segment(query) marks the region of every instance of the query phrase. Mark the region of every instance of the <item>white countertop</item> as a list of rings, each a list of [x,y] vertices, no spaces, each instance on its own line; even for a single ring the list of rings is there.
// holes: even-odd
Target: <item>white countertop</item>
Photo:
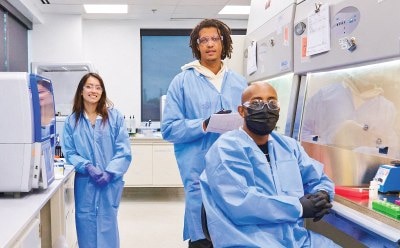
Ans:
[[[45,205],[64,182],[74,171],[72,166],[70,166],[65,168],[64,177],[53,181],[47,189],[36,189],[28,193],[22,193],[18,199],[10,195],[1,195],[0,198],[0,247],[7,247],[16,241],[21,234],[21,233],[28,225],[40,212],[41,208]]]
[[[131,144],[132,143],[165,143],[167,144],[171,142],[169,142],[165,140],[160,136],[145,136],[141,134],[137,134],[137,135],[130,137]]]

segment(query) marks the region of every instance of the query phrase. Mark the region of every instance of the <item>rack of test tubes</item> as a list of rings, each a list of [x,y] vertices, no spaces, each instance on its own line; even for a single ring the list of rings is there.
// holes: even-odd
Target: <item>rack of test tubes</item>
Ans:
[[[374,200],[372,203],[372,209],[383,214],[396,219],[399,220],[400,220],[400,200],[396,200],[395,203],[393,203],[383,200]]]

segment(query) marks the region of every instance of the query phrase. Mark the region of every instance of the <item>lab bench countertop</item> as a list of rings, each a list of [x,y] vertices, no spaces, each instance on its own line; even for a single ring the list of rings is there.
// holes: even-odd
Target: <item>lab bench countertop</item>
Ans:
[[[335,195],[335,197],[332,210],[341,216],[353,222],[374,233],[391,241],[396,242],[400,239],[400,221],[382,214],[376,211],[371,208],[372,200],[367,199],[365,200],[360,200],[352,198],[344,197],[339,195]]]
[[[44,205],[50,200],[57,190],[58,190],[74,171],[73,166],[67,166],[64,172],[64,178],[54,180],[47,189],[34,189],[33,191],[26,193],[20,193],[20,197],[16,198],[10,194],[0,195],[0,217],[1,221],[0,228],[0,247],[7,247],[14,243],[29,224],[40,212]]]
[[[135,136],[131,136],[130,139],[131,143],[163,143],[168,144],[169,142],[163,139],[160,133],[160,135],[148,136],[146,136],[142,134],[136,134]]]

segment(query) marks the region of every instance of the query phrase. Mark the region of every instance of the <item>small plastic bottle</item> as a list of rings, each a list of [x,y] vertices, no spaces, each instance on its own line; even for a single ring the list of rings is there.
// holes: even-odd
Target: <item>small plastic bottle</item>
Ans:
[[[134,115],[132,115],[132,119],[130,121],[131,133],[136,133],[136,121]]]
[[[126,119],[124,115],[124,120],[125,126],[127,130],[128,133],[132,132],[130,130],[130,122],[127,118]]]
[[[371,182],[370,180],[369,193],[369,198],[372,199],[377,199],[378,197],[379,182],[376,180],[372,180]]]

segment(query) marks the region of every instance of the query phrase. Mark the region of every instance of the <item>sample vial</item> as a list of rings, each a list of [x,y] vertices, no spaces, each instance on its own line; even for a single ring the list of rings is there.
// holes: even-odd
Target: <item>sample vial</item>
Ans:
[[[377,199],[378,197],[379,182],[375,180],[371,180],[373,181],[370,181],[369,192],[369,198],[372,199]]]
[[[132,119],[130,119],[131,134],[132,133],[136,133],[136,122],[135,117],[136,116],[132,115]]]

